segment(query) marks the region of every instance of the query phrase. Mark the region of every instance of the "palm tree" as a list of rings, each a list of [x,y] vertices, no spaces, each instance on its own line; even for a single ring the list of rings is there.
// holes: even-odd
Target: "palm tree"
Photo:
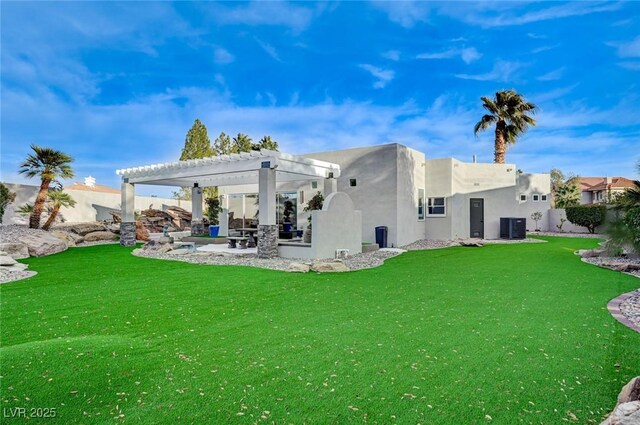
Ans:
[[[514,90],[498,91],[493,100],[486,97],[480,97],[483,102],[483,107],[491,113],[484,115],[474,128],[474,133],[477,137],[478,132],[488,129],[495,123],[495,135],[494,162],[502,165],[505,161],[505,157],[507,144],[514,144],[517,138],[527,130],[529,126],[535,126],[537,121],[527,114],[535,114],[537,107],[532,103],[526,102],[522,95],[518,94]]]
[[[29,228],[38,228],[40,224],[40,220],[42,212],[46,199],[50,184],[58,178],[71,178],[75,175],[70,165],[74,159],[60,151],[49,148],[45,148],[31,145],[31,149],[35,152],[33,154],[29,154],[26,159],[20,166],[19,173],[31,178],[39,176],[41,180],[40,188],[34,204],[33,211],[30,216],[29,223]]]
[[[69,194],[59,190],[53,190],[48,193],[49,202],[52,204],[52,210],[46,222],[42,227],[43,230],[48,230],[55,220],[58,214],[61,207],[75,207],[76,202]]]
[[[237,136],[233,138],[233,145],[231,149],[233,153],[250,152],[252,149],[253,144],[252,143],[252,139],[247,135],[239,132]]]

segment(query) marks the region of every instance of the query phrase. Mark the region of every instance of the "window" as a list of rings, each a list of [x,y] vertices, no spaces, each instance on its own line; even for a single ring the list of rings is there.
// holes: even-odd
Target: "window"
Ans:
[[[541,200],[542,202],[546,202],[547,200],[547,195],[541,195]]]
[[[534,194],[532,195],[532,199],[534,202],[538,202],[540,199],[540,195],[538,194]]]
[[[418,189],[418,220],[424,220],[425,216],[424,211],[424,189]]]
[[[312,187],[312,189],[317,189],[318,184],[317,181],[312,181],[311,185]]]
[[[356,187],[357,183],[356,179],[349,179],[349,186],[352,187]]]
[[[427,211],[428,216],[446,216],[446,212],[445,197],[440,197],[438,198],[428,198]]]
[[[525,194],[521,194],[520,197],[520,201],[522,202],[526,202],[527,200],[527,195]]]

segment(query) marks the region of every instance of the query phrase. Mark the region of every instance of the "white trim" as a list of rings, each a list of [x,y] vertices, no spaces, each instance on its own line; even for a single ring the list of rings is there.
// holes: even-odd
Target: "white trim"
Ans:
[[[428,199],[427,197],[426,210],[426,216],[429,217],[446,217],[446,209],[447,211],[446,204],[447,204],[446,197],[429,197]],[[442,213],[430,213],[429,211],[430,207],[440,207],[444,208],[444,212]],[[431,205],[433,199],[434,200],[436,199],[443,199],[443,205]]]

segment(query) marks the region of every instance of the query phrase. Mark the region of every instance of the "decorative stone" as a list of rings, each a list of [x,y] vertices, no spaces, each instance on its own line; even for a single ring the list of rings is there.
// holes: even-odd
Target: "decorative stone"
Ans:
[[[108,231],[118,234],[120,233],[120,225],[118,224],[108,224],[106,227]]]
[[[640,401],[640,375],[630,380],[622,389],[618,396],[617,403],[626,403],[632,401]]]
[[[191,235],[194,236],[205,235],[205,230],[203,221],[193,220],[191,223]]]
[[[601,425],[640,425],[640,401],[626,402],[628,403],[619,404],[611,414]]]
[[[467,239],[463,239],[459,240],[459,244],[462,246],[473,247],[482,247],[483,245],[481,239],[471,238]]]
[[[36,257],[45,256],[64,251],[68,248],[66,243],[48,233],[42,233],[38,234],[32,234],[23,237],[19,240],[27,246],[29,254]]]
[[[258,236],[257,253],[259,258],[274,258],[278,257],[278,249],[277,245],[278,235],[278,225],[258,225]]]
[[[310,268],[310,266],[302,263],[291,263],[286,271],[290,272],[305,273],[309,272]]]
[[[21,259],[30,257],[29,253],[28,248],[25,244],[21,243],[0,243],[0,251],[2,251],[14,259]]]
[[[344,263],[340,262],[316,262],[312,264],[311,269],[312,271],[321,272],[345,272],[350,270]]]
[[[157,241],[158,244],[173,244],[174,242],[174,238],[170,236],[161,236]]]
[[[17,263],[11,266],[0,266],[0,270],[2,271],[9,272],[20,272],[25,271],[28,267],[28,265],[21,263]]]
[[[68,231],[84,236],[93,232],[104,231],[108,230],[104,224],[95,222],[96,223],[78,223],[55,226],[52,230],[61,230]]]
[[[94,232],[87,234],[84,238],[85,242],[104,241],[112,241],[117,239],[117,235],[111,232],[107,231],[96,231],[98,232]]]
[[[142,241],[149,241],[150,237],[148,236],[150,236],[149,232],[141,221],[136,221],[136,239]]]
[[[50,233],[55,237],[67,243],[68,246],[76,246],[77,243],[81,243],[84,239],[83,237],[75,233],[59,230],[52,230]]]
[[[16,264],[19,264],[13,258],[7,255],[4,255],[0,256],[0,266],[12,266]]]
[[[134,246],[136,243],[136,222],[121,222],[120,227],[120,246]]]

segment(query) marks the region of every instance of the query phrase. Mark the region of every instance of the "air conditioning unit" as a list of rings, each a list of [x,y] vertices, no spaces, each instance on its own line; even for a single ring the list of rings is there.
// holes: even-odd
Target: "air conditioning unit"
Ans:
[[[504,239],[526,239],[526,218],[502,217],[504,218],[500,218],[500,237]]]

